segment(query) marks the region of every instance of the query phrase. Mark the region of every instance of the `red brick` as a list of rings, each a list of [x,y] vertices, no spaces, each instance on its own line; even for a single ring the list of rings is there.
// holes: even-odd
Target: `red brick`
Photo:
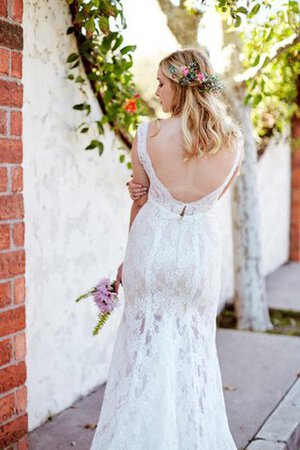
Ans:
[[[0,369],[0,393],[4,393],[23,385],[26,380],[26,366],[24,361],[23,361],[15,365],[11,365],[4,368]]]
[[[0,38],[1,46],[4,47],[15,50],[23,50],[23,29],[21,25],[17,23],[12,23],[5,20],[0,20]]]
[[[18,22],[22,22],[23,8],[23,1],[21,0],[12,0],[11,11],[11,17],[14,21]]]
[[[6,192],[8,189],[8,172],[6,167],[0,167],[0,192]]]
[[[11,170],[12,176],[12,192],[18,192],[22,191],[23,187],[23,170],[21,166],[16,166],[18,167],[12,167],[12,172]]]
[[[15,336],[14,337],[14,348],[15,352],[14,355],[16,360],[23,360],[25,359],[26,351],[26,338],[24,333],[20,333]]]
[[[10,135],[19,136],[23,135],[22,134],[22,112],[20,111],[11,111],[10,116]]]
[[[9,75],[9,67],[10,51],[6,49],[2,49],[1,47],[0,52],[0,75]]]
[[[21,140],[13,139],[0,139],[0,163],[21,163],[22,161],[22,142]]]
[[[24,306],[20,306],[16,308],[5,311],[0,312],[0,336],[6,336],[13,333],[23,330],[25,327],[25,310]],[[1,387],[1,382],[0,385]]]
[[[5,422],[9,420],[15,413],[15,397],[14,393],[12,393],[0,399],[0,422]]]
[[[7,0],[1,0],[0,3],[0,16],[3,17],[7,17],[8,11],[7,4]]]
[[[0,308],[2,308],[8,305],[12,302],[11,289],[11,283],[10,281],[8,282],[0,283]]]
[[[5,424],[0,427],[0,449],[4,449],[10,445],[17,442],[27,434],[28,428],[28,422],[27,415],[23,415]]]
[[[0,341],[0,365],[8,364],[11,360],[13,355],[12,350],[12,340],[10,339],[6,339],[2,341]],[[0,408],[0,416],[1,414],[1,406]]]
[[[13,225],[13,236],[14,244],[18,247],[23,247],[24,245],[24,222],[20,222]]]
[[[17,450],[28,450],[29,446],[28,448],[28,439],[26,435],[24,438],[20,440],[17,444]]]
[[[1,225],[0,226],[0,250],[9,249],[10,247],[10,226],[7,224],[3,224]]]
[[[23,386],[15,392],[16,398],[16,413],[20,415],[25,413],[27,408],[27,390],[26,386]]]
[[[12,195],[4,195],[0,197],[0,219],[2,220],[15,219],[19,219],[24,217],[24,212],[23,195],[21,194],[14,194]]]
[[[292,249],[290,255],[290,260],[293,261],[300,261],[300,251],[299,249],[297,250]]]
[[[23,99],[23,85],[19,83],[11,81],[1,80],[0,81],[0,104],[3,106],[9,106],[22,107]]]
[[[7,134],[7,115],[6,111],[2,110],[0,110],[0,134],[4,134],[3,135]]]
[[[20,275],[25,273],[25,252],[26,251],[22,250],[7,252],[0,253],[0,278],[9,278],[16,275]]]
[[[22,77],[22,53],[20,52],[12,52],[11,55],[11,76],[17,78],[21,79]]]
[[[25,277],[23,276],[15,279],[14,280],[14,304],[20,304],[24,303],[25,299],[26,288],[25,285]]]

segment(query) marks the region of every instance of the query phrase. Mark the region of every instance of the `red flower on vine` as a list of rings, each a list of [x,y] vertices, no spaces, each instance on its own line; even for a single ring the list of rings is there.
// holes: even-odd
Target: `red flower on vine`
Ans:
[[[132,113],[130,112],[135,112],[137,108],[137,106],[135,100],[131,99],[127,100],[125,105],[124,108],[127,112]]]

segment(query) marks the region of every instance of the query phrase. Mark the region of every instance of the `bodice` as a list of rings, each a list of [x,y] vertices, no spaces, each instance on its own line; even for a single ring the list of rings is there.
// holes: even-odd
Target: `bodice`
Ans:
[[[235,161],[228,175],[222,184],[211,192],[198,200],[186,203],[179,200],[174,197],[163,183],[158,178],[153,167],[151,159],[147,149],[147,132],[149,122],[144,122],[139,125],[137,132],[138,137],[137,148],[139,159],[150,180],[150,184],[148,198],[157,203],[161,206],[174,213],[181,215],[192,215],[208,211],[214,209],[220,195],[229,182],[240,161],[243,139],[242,134],[237,141],[237,149]]]

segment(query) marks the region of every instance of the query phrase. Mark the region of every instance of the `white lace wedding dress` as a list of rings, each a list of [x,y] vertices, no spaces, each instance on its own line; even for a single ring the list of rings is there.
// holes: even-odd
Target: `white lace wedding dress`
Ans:
[[[100,416],[91,450],[237,450],[228,425],[224,401],[221,377],[215,342],[217,308],[220,290],[221,258],[221,234],[214,210],[219,196],[237,168],[241,154],[242,138],[238,141],[235,163],[223,184],[204,198],[187,204],[175,199],[156,176],[146,146],[148,123],[142,123],[138,129],[138,152],[140,160],[150,180],[148,200],[139,212],[130,229],[123,268],[124,309],[114,348]]]

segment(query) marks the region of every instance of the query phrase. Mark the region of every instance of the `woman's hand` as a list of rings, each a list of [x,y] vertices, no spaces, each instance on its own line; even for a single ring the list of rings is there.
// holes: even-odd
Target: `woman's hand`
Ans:
[[[118,295],[119,285],[122,284],[122,275],[123,263],[118,267],[117,274],[114,286],[115,287],[115,291]]]
[[[126,183],[130,196],[130,197],[133,201],[138,199],[144,195],[148,192],[148,187],[141,184],[136,183],[131,180],[130,181]]]

